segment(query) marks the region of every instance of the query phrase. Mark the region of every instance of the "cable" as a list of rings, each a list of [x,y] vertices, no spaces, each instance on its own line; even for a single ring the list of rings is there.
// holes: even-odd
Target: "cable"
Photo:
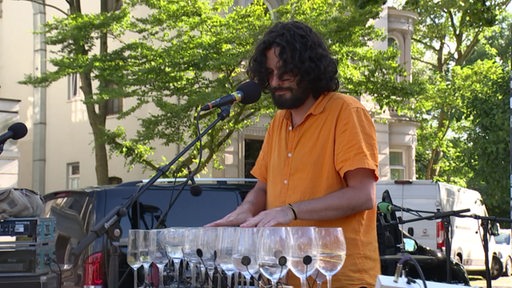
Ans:
[[[250,282],[251,279],[255,279],[253,280],[259,285],[254,285],[258,287],[262,285],[261,284],[259,280],[251,273],[249,269],[249,265],[251,264],[251,258],[248,256],[243,256],[241,260],[241,264],[245,266],[248,273],[251,277],[248,279],[245,280]]]
[[[423,273],[419,264],[410,254],[404,253],[397,265],[397,269],[395,272],[395,278],[394,282],[398,282],[397,273],[399,278],[402,271],[403,264],[407,262],[407,261],[411,261],[414,265],[423,283],[424,287],[425,288],[427,288],[427,284]]]
[[[45,264],[48,265],[50,272],[55,273],[58,275],[58,283],[61,283],[62,281],[61,279],[62,275],[62,271],[60,266],[56,259],[52,257],[48,256],[45,259]],[[52,267],[51,263],[52,264],[53,262],[56,266],[58,270],[58,274]]]

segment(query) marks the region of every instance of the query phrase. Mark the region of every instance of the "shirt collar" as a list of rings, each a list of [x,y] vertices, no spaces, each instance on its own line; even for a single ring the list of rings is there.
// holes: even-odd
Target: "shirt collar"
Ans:
[[[328,92],[327,92],[323,94],[322,94],[315,102],[313,106],[310,108],[306,114],[305,118],[307,118],[310,114],[313,115],[317,115],[321,113],[325,108],[327,104],[332,97],[332,93]],[[291,123],[291,112],[288,110],[284,110],[284,116],[287,121]]]

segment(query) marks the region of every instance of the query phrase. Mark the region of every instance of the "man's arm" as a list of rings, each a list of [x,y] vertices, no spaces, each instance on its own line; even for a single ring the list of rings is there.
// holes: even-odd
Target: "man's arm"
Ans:
[[[323,220],[334,219],[351,215],[363,211],[372,209],[376,205],[375,186],[375,174],[372,169],[362,168],[349,171],[345,174],[345,180],[348,186],[319,198],[292,203],[297,219],[306,220]],[[287,206],[283,206],[272,209],[266,210],[251,218],[241,225],[249,227],[254,226],[275,226],[279,224],[289,224],[295,217],[291,208]]]
[[[224,217],[223,218],[208,224],[205,226],[238,226],[259,213],[265,209],[266,205],[266,191],[267,185],[263,182],[258,180],[256,184],[246,196],[244,200],[235,210]]]
[[[370,169],[361,168],[349,171],[345,175],[345,179],[347,187],[337,191],[328,194],[323,197],[301,202],[292,203],[299,219],[310,220],[319,220],[339,218],[351,215],[363,211],[372,209],[376,205],[375,184],[375,173]]]

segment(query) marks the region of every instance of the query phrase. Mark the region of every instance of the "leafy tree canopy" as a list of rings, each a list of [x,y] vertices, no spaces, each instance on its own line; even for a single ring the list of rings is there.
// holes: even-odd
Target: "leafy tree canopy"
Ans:
[[[480,1],[467,0],[459,1],[417,1],[409,0],[404,7],[414,11],[420,16],[414,34],[413,65],[416,81],[424,83],[424,90],[420,91],[404,110],[420,123],[416,160],[418,178],[433,179],[478,189],[483,195],[489,210],[503,216],[509,214],[509,201],[498,201],[497,199],[510,199],[508,190],[509,178],[508,92],[507,81],[509,73],[508,61],[509,45],[506,39],[510,39],[508,27],[511,20],[507,20],[505,10],[510,0]]]
[[[416,87],[396,80],[405,73],[396,62],[397,50],[376,51],[370,47],[371,41],[384,40],[384,35],[368,23],[380,15],[382,1],[368,0],[337,1],[333,0],[291,0],[270,12],[263,0],[256,0],[244,7],[234,6],[232,0],[209,1],[205,0],[134,0],[125,1],[121,9],[113,11],[103,10],[96,14],[83,14],[78,8],[65,17],[52,19],[45,27],[48,44],[59,48],[50,59],[55,69],[39,77],[28,76],[23,83],[45,86],[68,75],[79,73],[89,115],[98,114],[98,121],[90,121],[92,126],[103,133],[95,133],[95,143],[109,146],[112,152],[124,155],[129,166],[141,164],[150,169],[155,169],[168,159],[152,159],[155,144],[183,144],[195,136],[200,127],[209,123],[217,116],[215,112],[201,114],[198,127],[194,120],[199,106],[229,91],[234,91],[239,84],[246,80],[245,67],[255,43],[273,22],[294,19],[308,23],[324,37],[338,61],[342,88],[355,96],[370,93],[381,107],[392,105],[396,106],[412,95]],[[251,105],[233,105],[230,117],[217,125],[202,142],[205,156],[198,169],[202,170],[208,162],[215,161],[215,154],[227,145],[233,133],[258,121],[259,116],[273,114],[274,108],[265,94],[260,101]],[[119,114],[119,118],[134,117],[137,110],[150,104],[152,113],[139,118],[140,128],[132,138],[123,126],[112,130],[105,129],[105,108],[108,101],[116,98],[131,99],[132,105]],[[197,148],[182,162],[186,167],[198,159]],[[109,46],[105,44],[105,35],[109,36]]]

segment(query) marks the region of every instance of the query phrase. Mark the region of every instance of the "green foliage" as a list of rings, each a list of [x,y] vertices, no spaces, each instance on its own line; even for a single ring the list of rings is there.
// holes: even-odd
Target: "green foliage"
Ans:
[[[372,94],[380,105],[400,107],[400,103],[411,98],[417,88],[406,82],[395,81],[405,72],[396,64],[397,50],[377,51],[370,48],[370,41],[383,40],[382,32],[367,24],[380,15],[382,1],[291,0],[271,12],[263,0],[256,0],[245,7],[233,6],[234,0],[211,1],[207,0],[133,0],[124,2],[121,11],[84,14],[72,7],[70,16],[52,19],[45,27],[47,43],[58,49],[50,60],[55,69],[39,77],[28,76],[23,83],[40,86],[46,86],[68,75],[78,73],[84,82],[83,89],[92,127],[96,127],[95,142],[108,144],[111,152],[125,156],[127,167],[140,164],[149,169],[155,169],[168,159],[154,159],[154,145],[186,144],[199,130],[195,119],[197,107],[229,91],[234,91],[239,84],[246,80],[245,66],[256,42],[273,22],[295,19],[308,23],[324,37],[339,63],[340,79],[343,89],[356,96],[366,93]],[[230,117],[218,124],[203,140],[204,158],[198,163],[198,146],[172,171],[180,173],[182,165],[200,164],[200,170],[213,160],[215,168],[220,166],[215,155],[228,144],[232,134],[256,122],[262,115],[271,115],[275,109],[265,94],[260,101],[251,105],[233,105]],[[119,119],[135,116],[139,109],[149,107],[152,112],[139,118],[140,129],[135,134],[120,127],[109,131],[105,129],[105,106],[107,101],[116,98],[130,99],[131,105],[118,115]],[[216,118],[217,110],[199,116],[199,127],[205,127]],[[108,48],[105,42],[105,35],[109,35]],[[142,14],[133,11],[147,11]]]
[[[509,33],[508,28],[510,22],[503,17],[505,8],[511,1],[457,1],[407,1],[405,8],[418,12],[419,20],[415,28],[413,52],[415,79],[424,84],[424,89],[419,92],[410,106],[405,106],[404,110],[420,123],[416,158],[418,178],[433,179],[470,187],[481,191],[492,215],[509,215],[509,199],[509,143],[507,69],[507,60],[499,57],[507,55]]]
[[[467,138],[468,145],[464,151],[466,158],[464,162],[473,173],[467,180],[467,185],[482,191],[486,205],[490,207],[491,214],[507,218],[510,214],[510,201],[503,201],[510,198],[510,184],[508,180],[510,176],[510,119],[508,78],[509,72],[492,60],[477,61],[467,74],[466,80],[476,84],[468,91],[473,97],[469,98],[466,104],[468,108],[468,113],[472,115],[470,124],[472,129],[468,129]]]

